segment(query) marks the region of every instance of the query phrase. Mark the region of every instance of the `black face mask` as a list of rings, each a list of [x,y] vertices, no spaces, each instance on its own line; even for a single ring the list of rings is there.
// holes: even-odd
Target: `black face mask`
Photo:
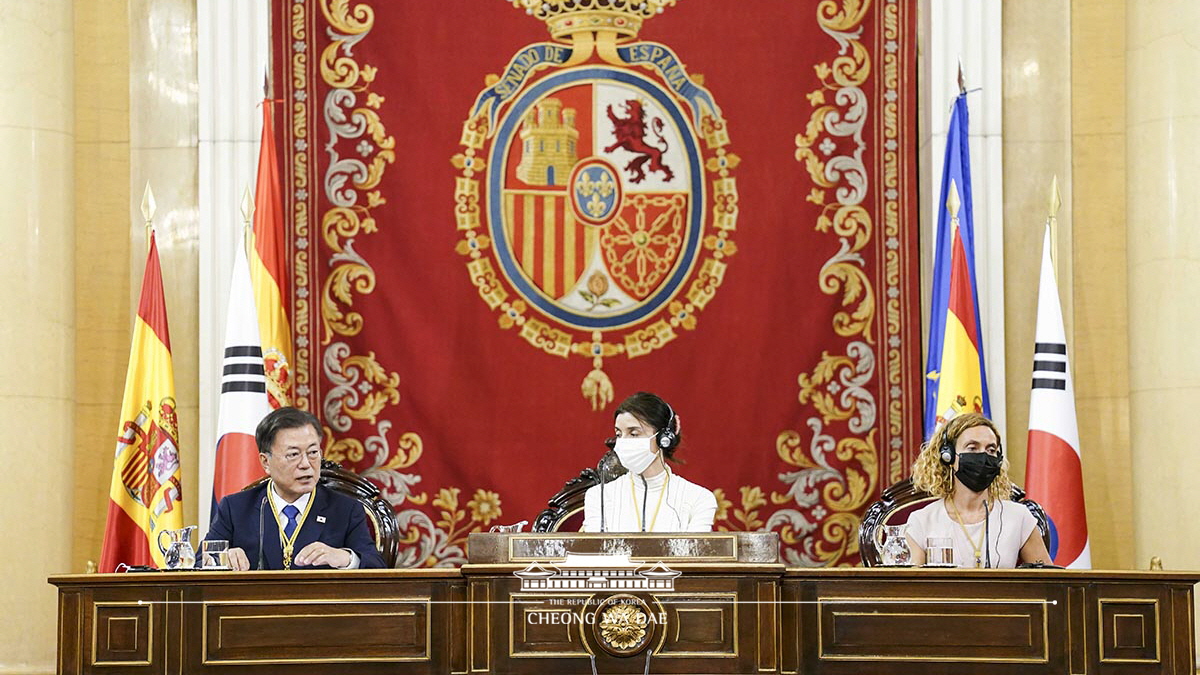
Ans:
[[[954,474],[967,488],[975,492],[984,492],[991,484],[999,474],[1001,469],[1001,459],[986,453],[959,453],[959,468]]]

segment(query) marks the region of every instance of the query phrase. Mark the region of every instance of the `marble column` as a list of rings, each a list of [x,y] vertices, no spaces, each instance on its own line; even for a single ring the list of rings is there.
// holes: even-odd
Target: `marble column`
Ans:
[[[6,510],[0,517],[0,569],[4,570],[4,592],[0,594],[0,613],[11,627],[0,631],[0,672],[52,673],[55,667],[56,594],[45,581],[47,574],[69,572],[70,548],[75,324],[74,319],[74,78],[73,3],[69,0],[32,1],[0,5],[0,162],[0,203],[4,204],[0,253],[0,315],[0,426],[8,435],[0,455],[5,474],[0,489]]]
[[[1073,273],[1073,293],[1069,300],[1064,287],[1063,302],[1070,303],[1074,329],[1068,332],[1074,380],[1089,533],[1093,567],[1103,569],[1128,569],[1145,566],[1145,560],[1135,565],[1132,547],[1132,499],[1129,424],[1129,362],[1126,244],[1125,0],[1073,0],[1071,7],[1071,142],[1072,164],[1071,189],[1074,227],[1069,241],[1060,234],[1060,248],[1070,245]]]
[[[1136,567],[1144,567],[1152,556],[1161,556],[1166,569],[1195,569],[1200,566],[1200,522],[1191,514],[1200,459],[1191,423],[1200,400],[1200,306],[1195,300],[1200,284],[1200,180],[1200,88],[1196,88],[1195,73],[1200,71],[1200,5],[1192,0],[1150,0],[1128,4],[1126,14],[1126,74],[1127,240],[1133,501],[1133,546]]]

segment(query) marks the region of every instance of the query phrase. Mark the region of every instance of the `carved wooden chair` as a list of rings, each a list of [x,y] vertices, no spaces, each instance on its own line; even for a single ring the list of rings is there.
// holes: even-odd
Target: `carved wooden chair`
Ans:
[[[610,482],[624,475],[627,471],[620,463],[614,451],[610,449],[601,459],[596,468],[589,467],[582,470],[579,475],[567,481],[562,489],[548,501],[548,507],[536,516],[532,528],[533,532],[556,532],[561,531],[576,532],[580,530],[584,521],[585,494],[588,489],[600,483],[600,471],[605,472]]]
[[[399,530],[394,510],[389,502],[383,498],[379,488],[362,476],[342,468],[340,464],[322,458],[320,475],[318,482],[320,486],[349,497],[359,502],[364,509],[376,547],[387,566],[394,567],[398,556]],[[265,476],[243,489],[252,489],[266,481]]]
[[[582,528],[585,493],[591,487],[599,483],[599,475],[595,468],[590,467],[584,469],[579,475],[567,481],[562,489],[549,499],[547,508],[539,513],[534,520],[531,531],[538,532],[578,531]]]
[[[914,487],[910,477],[891,486],[882,492],[881,499],[868,507],[861,522],[859,536],[859,545],[862,564],[867,567],[877,566],[881,563],[884,529],[885,525],[900,525],[906,523],[910,514],[934,500],[933,496]],[[1011,500],[1025,506],[1035,517],[1041,535],[1049,550],[1050,538],[1048,521],[1042,506],[1027,497],[1024,490],[1014,485]]]

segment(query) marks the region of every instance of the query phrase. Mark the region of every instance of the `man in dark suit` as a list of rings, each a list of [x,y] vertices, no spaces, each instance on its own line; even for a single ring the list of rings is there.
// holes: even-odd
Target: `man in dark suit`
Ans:
[[[321,427],[315,416],[295,408],[285,407],[271,412],[257,426],[256,437],[260,461],[270,480],[253,489],[227,495],[218,506],[206,540],[228,540],[230,565],[233,570],[313,568],[381,568],[385,565],[372,540],[363,508],[356,500],[318,486],[321,458]]]

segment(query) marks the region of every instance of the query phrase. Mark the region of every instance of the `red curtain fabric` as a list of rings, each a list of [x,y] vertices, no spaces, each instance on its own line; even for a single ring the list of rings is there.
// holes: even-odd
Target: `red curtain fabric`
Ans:
[[[543,4],[449,0],[430,2],[279,0],[274,4],[274,62],[290,266],[296,400],[322,417],[328,433],[328,455],[380,484],[402,522],[404,566],[463,563],[466,533],[534,517],[565,481],[597,462],[620,399],[639,390],[655,391],[672,404],[683,422],[678,474],[718,492],[718,529],[778,531],[790,565],[826,565],[856,562],[858,517],[884,486],[904,477],[919,442],[921,387],[916,201],[915,5],[902,1],[681,0],[650,16],[540,16]],[[603,32],[571,34],[590,20]]]

